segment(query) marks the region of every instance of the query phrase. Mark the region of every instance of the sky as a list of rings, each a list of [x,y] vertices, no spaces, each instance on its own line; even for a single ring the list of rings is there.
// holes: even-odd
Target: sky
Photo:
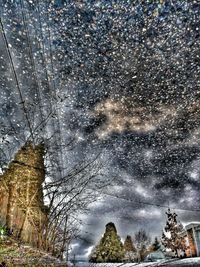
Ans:
[[[64,143],[71,138],[76,138],[76,147],[70,152],[58,151],[58,160],[69,167],[86,156],[91,157],[100,151],[104,174],[111,183],[101,194],[98,201],[89,205],[90,211],[79,216],[82,222],[80,237],[73,244],[73,254],[80,258],[87,256],[92,247],[97,243],[104,231],[105,224],[111,221],[115,223],[120,236],[124,239],[127,234],[132,235],[142,227],[153,237],[160,236],[166,220],[165,213],[168,206],[178,213],[178,218],[184,223],[192,221],[200,221],[200,178],[200,100],[199,77],[199,5],[198,1],[130,1],[116,0],[42,1],[20,0],[9,1],[1,0],[0,12],[1,16],[0,55],[0,115],[2,148],[6,148],[6,156],[1,152],[1,162],[12,156],[31,132],[30,126],[23,110],[34,106],[34,119],[32,127],[40,122],[42,116],[48,115],[49,110],[55,112],[56,119],[51,121],[38,135],[38,142],[42,137],[48,139],[54,131]]]

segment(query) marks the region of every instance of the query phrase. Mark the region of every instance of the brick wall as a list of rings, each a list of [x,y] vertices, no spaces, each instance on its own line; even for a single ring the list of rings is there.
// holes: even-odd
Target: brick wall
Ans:
[[[190,257],[192,254],[192,258],[193,257],[197,256],[197,252],[194,238],[192,229],[188,229],[190,230],[187,230],[188,237],[190,249]]]
[[[24,241],[29,243],[40,248],[41,240],[41,234],[47,221],[47,212],[46,214],[43,201],[42,184],[45,178],[44,161],[44,148],[41,146],[32,146],[31,144],[27,144],[19,150],[15,157],[14,161],[11,162],[4,174],[0,176],[0,217],[1,223],[6,224],[15,237],[20,237]]]

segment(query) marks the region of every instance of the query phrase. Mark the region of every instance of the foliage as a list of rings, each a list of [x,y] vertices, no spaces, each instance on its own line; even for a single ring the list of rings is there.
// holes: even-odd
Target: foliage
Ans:
[[[119,236],[117,235],[117,231],[115,227],[114,223],[108,223],[106,226],[106,230],[99,244],[94,249],[90,258],[90,262],[102,263],[105,262],[122,262],[124,258],[124,248]]]
[[[184,237],[182,237],[183,228],[182,224],[177,222],[177,214],[174,212],[173,214],[169,208],[167,213],[166,211],[167,219],[166,225],[165,227],[162,236],[162,243],[165,247],[171,249],[174,253],[175,251],[177,258],[178,256],[178,250],[185,251],[186,247]]]
[[[6,267],[20,266],[35,267],[41,267],[46,266],[50,267],[57,266],[64,266],[66,267],[66,263],[64,263],[60,261],[56,258],[51,256],[51,254],[33,247],[29,246],[26,244],[24,244],[18,240],[8,236],[7,238],[0,243],[0,263],[4,261],[5,263],[6,261]]]
[[[161,246],[160,242],[159,242],[157,237],[156,236],[154,242],[151,247],[153,251],[157,251]]]
[[[134,252],[136,251],[136,249],[133,244],[133,242],[131,236],[128,235],[126,238],[125,242],[124,243],[124,247],[125,251]]]
[[[0,225],[0,238],[1,238],[7,235],[8,233],[7,228],[4,226]]]
[[[52,264],[19,264],[15,265],[17,264],[12,265],[14,264],[10,264],[5,267],[53,267],[56,265]],[[63,265],[63,267],[66,267],[66,265]],[[62,267],[61,264],[60,267]]]
[[[139,231],[135,233],[134,240],[137,251],[137,257],[139,262],[144,259],[146,252],[147,254],[147,249],[149,245],[151,240],[149,235],[148,235],[144,229],[140,229]]]
[[[7,267],[54,267],[57,265],[53,264],[49,264],[50,263],[46,264],[11,264],[5,266]],[[61,265],[59,264],[60,267],[67,267],[67,265],[63,264],[65,265]]]
[[[133,246],[133,242],[131,236],[128,235],[126,238],[125,242],[124,243],[125,256],[124,260],[127,262],[132,262],[136,260],[136,253],[137,251],[134,245]]]
[[[31,264],[27,264],[23,265],[25,264],[21,265],[22,264],[18,265],[14,265],[10,264],[12,265],[8,265],[8,267],[23,267],[21,266],[26,267],[39,267],[40,266],[41,267],[46,265],[39,265]]]

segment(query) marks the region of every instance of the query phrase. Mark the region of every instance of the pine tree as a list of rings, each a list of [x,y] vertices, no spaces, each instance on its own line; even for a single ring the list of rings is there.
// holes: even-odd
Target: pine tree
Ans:
[[[134,247],[133,242],[131,236],[127,235],[126,239],[124,243],[124,247],[125,251],[134,252],[136,252],[136,248]]]
[[[90,262],[100,263],[109,262],[122,262],[122,261],[124,257],[124,248],[119,236],[117,235],[117,231],[115,226],[113,222],[106,224],[106,230],[100,242],[95,248],[92,253],[90,257]]]
[[[161,246],[159,240],[158,242],[158,238],[156,236],[154,242],[152,245],[152,249],[153,251],[157,251],[160,247]]]
[[[130,235],[127,235],[126,239],[124,243],[125,257],[125,261],[129,262],[133,262],[136,258],[136,253],[137,251],[134,245],[133,244],[133,243],[132,239]]]
[[[167,219],[166,225],[165,227],[162,235],[162,239],[161,241],[163,245],[167,248],[171,249],[176,255],[178,258],[178,250],[185,251],[186,247],[184,238],[181,235],[183,228],[182,224],[177,222],[177,214],[174,212],[173,214],[169,208],[167,213],[166,211]]]

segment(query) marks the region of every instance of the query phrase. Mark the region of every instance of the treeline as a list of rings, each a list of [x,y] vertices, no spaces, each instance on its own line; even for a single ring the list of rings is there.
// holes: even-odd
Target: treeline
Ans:
[[[160,243],[156,237],[155,240],[151,245],[151,238],[144,229],[142,229],[135,233],[134,238],[134,243],[131,236],[128,234],[123,244],[120,237],[118,234],[114,223],[111,222],[106,225],[106,229],[104,234],[98,245],[94,248],[90,256],[89,261],[97,263],[106,262],[123,262],[121,261],[130,262],[136,262],[144,260],[145,256],[152,251],[157,251],[160,247]]]
[[[186,241],[183,236],[184,229],[181,223],[177,219],[177,214],[172,212],[169,208],[166,213],[167,217],[166,225],[163,230],[161,239],[159,240],[156,236],[153,243],[149,235],[145,230],[146,229],[141,229],[134,234],[133,239],[129,234],[123,243],[121,239],[117,232],[115,225],[111,222],[106,225],[106,229],[104,234],[99,243],[93,250],[90,256],[89,261],[94,263],[113,262],[139,262],[144,261],[145,257],[152,252],[159,252],[160,256],[164,258],[166,253],[166,247],[170,253],[168,256],[173,257],[186,257],[186,249],[188,248],[186,245]]]

